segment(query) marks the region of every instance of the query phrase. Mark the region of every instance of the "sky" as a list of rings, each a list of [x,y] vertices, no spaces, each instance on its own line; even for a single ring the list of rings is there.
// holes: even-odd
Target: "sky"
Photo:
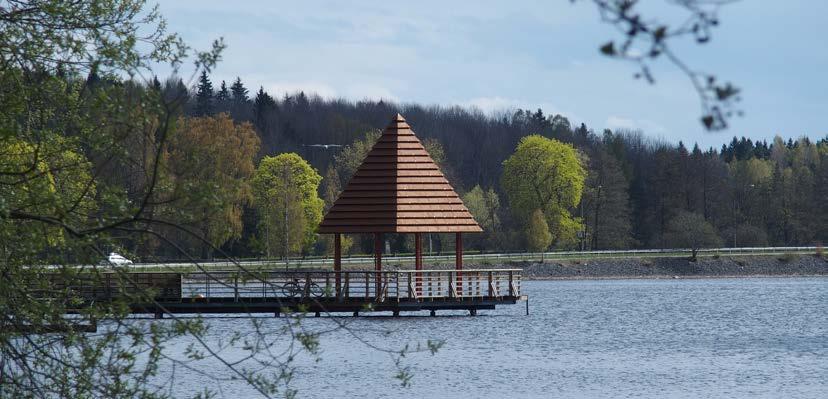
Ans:
[[[178,32],[192,48],[207,49],[213,40],[222,36],[228,48],[211,76],[216,88],[222,79],[229,83],[239,76],[252,93],[261,87],[276,97],[301,90],[329,98],[392,100],[398,102],[476,107],[486,112],[542,108],[546,114],[558,113],[595,130],[623,128],[640,129],[649,136],[675,142],[718,147],[735,135],[770,141],[775,135],[794,138],[806,135],[815,139],[828,136],[823,117],[828,108],[828,36],[823,19],[828,13],[828,2],[821,0],[741,0],[719,10],[720,23],[710,43],[700,47],[687,40],[678,44],[676,51],[693,69],[711,73],[741,88],[743,117],[732,119],[730,128],[723,132],[706,132],[700,123],[700,102],[687,77],[666,61],[654,64],[654,86],[633,78],[635,66],[600,55],[599,46],[619,37],[613,28],[601,22],[595,6],[589,0],[501,1],[248,1],[164,0],[159,3],[172,31]],[[643,11],[662,22],[674,22],[684,15],[667,0],[643,0]],[[170,72],[161,67],[156,71],[162,76]]]

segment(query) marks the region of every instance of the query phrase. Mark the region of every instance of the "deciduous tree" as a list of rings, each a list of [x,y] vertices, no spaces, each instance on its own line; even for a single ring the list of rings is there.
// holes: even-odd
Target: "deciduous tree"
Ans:
[[[315,228],[321,223],[324,201],[318,197],[318,190],[322,177],[305,160],[295,153],[285,153],[274,157],[266,156],[260,162],[253,179],[253,189],[256,207],[259,215],[259,235],[264,242],[265,252],[268,256],[286,257],[310,248],[316,239]]]
[[[665,241],[670,248],[686,248],[692,250],[692,257],[695,261],[699,249],[706,248],[718,247],[722,245],[722,240],[718,234],[714,226],[708,222],[700,215],[688,212],[680,212],[669,221],[666,228]]]
[[[541,210],[537,209],[530,216],[526,229],[527,248],[533,252],[543,252],[547,250],[552,242],[552,235],[546,222],[546,218]]]
[[[250,123],[235,124],[227,114],[222,113],[215,116],[183,118],[179,121],[177,131],[171,135],[169,142],[167,168],[170,174],[170,206],[163,211],[174,221],[193,228],[206,242],[185,235],[181,237],[182,241],[189,242],[191,250],[205,257],[211,257],[211,248],[220,247],[230,240],[237,239],[242,235],[242,209],[252,201],[250,181],[255,169],[254,159],[259,149],[260,141]]]
[[[628,248],[632,242],[631,229],[631,219],[629,205],[628,190],[629,186],[615,158],[600,147],[590,159],[589,175],[586,182],[586,188],[582,199],[587,237],[593,249],[605,249]]]
[[[473,189],[466,193],[462,198],[465,205],[472,214],[484,231],[481,235],[471,235],[468,240],[471,247],[479,247],[481,250],[493,244],[494,237],[498,236],[501,227],[500,214],[500,200],[498,194],[491,188],[485,191],[477,184]]]
[[[523,138],[512,155],[505,161],[501,184],[508,197],[510,206],[517,216],[528,222],[529,218],[536,209],[541,209],[545,217],[555,244],[564,245],[574,242],[577,231],[581,230],[581,219],[573,216],[570,211],[580,202],[586,174],[577,151],[570,145],[537,135],[532,135]]]

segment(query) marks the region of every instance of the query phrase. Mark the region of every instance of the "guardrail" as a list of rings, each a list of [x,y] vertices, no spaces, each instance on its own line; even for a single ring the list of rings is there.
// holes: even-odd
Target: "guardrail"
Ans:
[[[464,254],[463,259],[467,264],[480,263],[495,264],[512,261],[527,261],[579,259],[603,259],[637,257],[677,257],[692,256],[692,249],[675,248],[669,249],[622,250],[571,251],[496,253]],[[333,258],[301,259],[297,258],[286,260],[250,260],[234,262],[226,261],[158,263],[145,263],[130,265],[130,269],[161,269],[192,268],[195,264],[206,269],[222,269],[233,268],[237,265],[258,268],[308,268],[329,267],[333,266]],[[815,253],[819,247],[809,246],[807,247],[754,247],[732,248],[710,248],[697,250],[697,256],[749,256]],[[383,264],[391,265],[414,264],[414,255],[395,256],[391,255],[383,255]],[[342,257],[342,265],[373,265],[374,258],[370,256]],[[424,262],[454,264],[455,254],[448,255],[423,255]]]
[[[181,285],[182,300],[208,301],[212,299],[233,299],[239,302],[249,298],[305,300],[336,300],[343,302],[354,300],[379,302],[409,300],[459,299],[519,297],[521,290],[521,269],[489,269],[485,270],[468,270],[344,271],[338,273],[331,271],[258,272],[253,278],[244,278],[242,273],[231,271],[182,274]]]
[[[145,301],[148,294],[156,301],[167,302],[209,302],[213,300],[240,302],[255,300],[269,302],[288,300],[294,302],[305,302],[317,300],[345,302],[354,301],[383,303],[388,301],[454,299],[491,299],[514,298],[521,296],[521,269],[488,269],[484,270],[348,271],[339,272],[329,271],[272,271],[250,274],[237,271],[218,271],[206,273],[153,272],[103,273],[96,275],[79,274],[68,280],[59,275],[50,276],[51,284],[49,292],[63,291],[65,298],[75,297],[87,301],[107,301],[119,298],[132,298],[138,301]],[[36,295],[46,297],[46,292],[32,292]]]

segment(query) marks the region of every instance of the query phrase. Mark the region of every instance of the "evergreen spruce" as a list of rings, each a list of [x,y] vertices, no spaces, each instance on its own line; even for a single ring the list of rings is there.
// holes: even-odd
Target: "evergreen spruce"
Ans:
[[[203,70],[200,78],[196,96],[196,107],[195,112],[196,116],[212,115],[213,111],[213,96],[214,96],[212,84],[208,77],[207,72]]]
[[[224,80],[223,79],[220,86],[220,90],[217,93],[215,98],[218,103],[222,103],[228,101],[230,98],[230,93],[228,89]]]
[[[241,81],[240,77],[238,77],[233,84],[230,89],[232,95],[232,99],[234,103],[239,104],[245,103],[249,100],[248,95],[248,90],[246,89]]]

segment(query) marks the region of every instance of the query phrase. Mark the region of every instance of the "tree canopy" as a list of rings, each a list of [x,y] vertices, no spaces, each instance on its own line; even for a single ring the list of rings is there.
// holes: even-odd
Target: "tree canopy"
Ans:
[[[581,220],[570,213],[580,202],[586,175],[578,153],[573,146],[538,135],[531,135],[523,138],[512,155],[503,162],[504,170],[501,182],[512,209],[519,217],[528,219],[536,209],[540,209],[543,213],[552,235],[553,242],[562,244],[575,239],[577,233],[581,228]]]
[[[317,195],[322,176],[296,153],[279,154],[275,157],[265,156],[260,162],[253,177],[252,184],[256,207],[259,214],[259,232],[265,251],[268,255],[276,255],[284,257],[309,249],[315,239],[315,230],[321,221],[324,201]]]

